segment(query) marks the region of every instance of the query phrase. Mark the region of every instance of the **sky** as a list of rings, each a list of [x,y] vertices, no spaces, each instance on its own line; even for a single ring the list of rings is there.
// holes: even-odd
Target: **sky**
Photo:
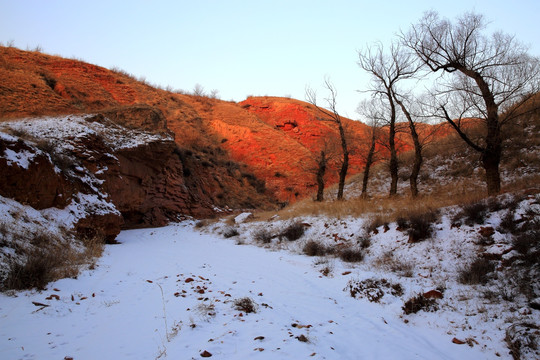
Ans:
[[[388,44],[400,30],[407,30],[411,24],[417,22],[425,11],[434,10],[451,19],[469,10],[483,14],[490,23],[489,31],[503,30],[529,46],[531,55],[540,56],[540,27],[538,23],[540,0],[458,0],[439,2],[420,0],[407,2],[391,0],[354,1],[336,0],[217,1],[203,0],[178,1],[142,0],[123,1],[107,0],[80,1],[70,0],[0,0],[0,43],[13,45],[22,49],[41,48],[44,53],[79,59],[108,68],[117,67],[153,84],[191,92],[199,84],[208,93],[215,89],[222,100],[242,101],[248,96],[288,96],[305,101],[306,86],[315,89],[320,99],[328,95],[322,85],[326,76],[337,89],[337,107],[340,114],[355,119],[357,104],[368,95],[357,91],[367,89],[369,78],[357,65],[358,51],[377,41]]]

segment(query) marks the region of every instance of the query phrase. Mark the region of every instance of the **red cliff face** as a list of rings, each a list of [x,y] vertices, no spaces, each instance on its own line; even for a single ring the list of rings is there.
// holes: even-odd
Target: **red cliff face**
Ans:
[[[38,210],[51,207],[64,208],[75,190],[62,173],[56,171],[47,153],[41,152],[22,141],[13,137],[4,136],[0,138],[0,178],[0,195],[17,201],[23,204],[27,204]]]
[[[47,152],[30,145],[21,139],[10,136],[2,135],[0,141],[0,196],[13,199],[24,205],[28,205],[37,210],[52,208],[63,209],[71,205],[79,207],[77,215],[70,209],[68,217],[73,217],[73,229],[81,237],[86,237],[98,235],[104,236],[105,240],[111,242],[116,238],[123,223],[122,217],[105,203],[101,204],[98,200],[93,206],[105,205],[102,210],[97,211],[90,209],[91,206],[80,201],[80,194],[95,196],[102,196],[98,192],[94,191],[80,178],[84,176],[83,169],[77,170],[79,177],[73,171],[67,176],[67,158],[56,157]],[[59,166],[66,168],[60,170]]]

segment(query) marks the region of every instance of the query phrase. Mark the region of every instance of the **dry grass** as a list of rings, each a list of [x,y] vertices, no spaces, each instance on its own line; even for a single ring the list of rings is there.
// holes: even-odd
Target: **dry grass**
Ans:
[[[414,265],[412,262],[408,262],[394,257],[392,251],[384,252],[380,257],[376,258],[373,264],[376,268],[379,268],[385,271],[389,271],[400,275],[406,277],[412,277],[414,270]]]
[[[247,313],[256,313],[258,309],[258,305],[251,298],[247,297],[243,297],[243,298],[236,299],[234,302],[234,307],[236,310],[241,311]]]
[[[63,238],[51,233],[43,232],[29,238],[29,243],[33,246],[26,248],[19,247],[23,255],[21,258],[8,260],[8,274],[2,284],[3,290],[19,290],[35,288],[42,289],[50,282],[63,278],[76,278],[82,266],[94,267],[96,259],[102,255],[104,244],[104,237],[97,236],[81,240],[84,246],[82,250],[72,246],[72,239],[69,234],[64,234],[67,238]]]
[[[374,197],[370,199],[355,198],[342,201],[332,201],[316,202],[310,199],[305,199],[283,209],[277,212],[261,212],[256,214],[255,220],[260,221],[268,220],[277,214],[279,218],[284,220],[300,218],[304,216],[327,216],[340,219],[350,216],[357,217],[369,216],[373,218],[378,216],[384,224],[396,221],[399,217],[409,217],[411,213],[418,214],[427,213],[442,207],[474,203],[483,198],[483,191],[467,191],[466,193],[460,185],[441,187],[437,192],[430,195],[419,197],[415,199],[408,196],[400,196],[392,198],[384,197]]]

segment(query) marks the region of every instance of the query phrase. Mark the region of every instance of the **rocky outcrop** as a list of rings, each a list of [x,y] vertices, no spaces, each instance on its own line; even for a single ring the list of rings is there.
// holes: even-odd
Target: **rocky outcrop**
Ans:
[[[111,195],[111,199],[123,216],[127,228],[151,226],[162,226],[171,221],[177,220],[186,215],[197,217],[208,217],[214,214],[212,205],[208,197],[198,196],[199,194],[190,192],[186,185],[184,178],[184,169],[180,159],[177,146],[173,141],[160,141],[118,151],[115,155],[118,159],[116,165],[111,165],[103,177],[105,179],[104,190]]]
[[[51,161],[50,155],[28,145],[23,141],[14,137],[4,135],[0,137],[0,195],[31,206],[36,209],[42,209],[51,207],[64,208],[69,201],[74,191],[73,187]]]
[[[113,242],[120,231],[123,220],[119,213],[112,205],[107,203],[103,195],[87,182],[82,179],[88,175],[82,167],[76,166],[73,157],[64,156],[60,157],[54,152],[48,153],[18,138],[0,132],[0,195],[36,209],[41,210],[52,208],[63,209],[71,205],[74,209],[66,209],[73,222],[71,225],[79,238],[101,236],[108,242]],[[96,201],[92,203],[81,202],[80,198],[87,195],[95,196]],[[43,143],[44,149],[49,147]]]

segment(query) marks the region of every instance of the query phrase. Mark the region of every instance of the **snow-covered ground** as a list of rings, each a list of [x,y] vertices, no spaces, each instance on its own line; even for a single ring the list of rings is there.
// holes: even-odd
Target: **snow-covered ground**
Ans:
[[[453,344],[453,338],[466,339],[473,328],[455,329],[463,321],[461,311],[425,312],[403,316],[403,299],[386,294],[382,303],[371,303],[365,299],[354,299],[345,289],[349,280],[386,276],[379,270],[333,261],[331,275],[323,276],[313,258],[286,251],[248,245],[238,245],[238,238],[224,239],[214,234],[203,234],[195,230],[191,221],[156,229],[122,231],[118,238],[120,245],[108,245],[96,268],[82,272],[77,279],[63,279],[50,284],[45,291],[27,291],[0,295],[0,359],[152,359],[161,358],[182,359],[201,358],[201,354],[223,359],[460,359],[477,359],[510,358],[497,329],[483,334],[484,338],[494,337],[492,342],[483,341],[480,336],[474,346]],[[235,300],[246,297],[256,303],[256,313],[246,313],[235,308]],[[406,298],[417,284],[403,282]]]

